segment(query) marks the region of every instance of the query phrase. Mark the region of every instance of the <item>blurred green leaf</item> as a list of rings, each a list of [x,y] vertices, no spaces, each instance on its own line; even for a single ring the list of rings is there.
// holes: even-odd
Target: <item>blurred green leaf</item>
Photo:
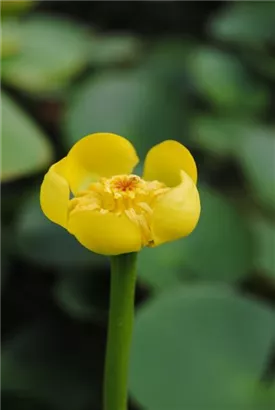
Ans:
[[[82,70],[87,63],[89,48],[88,38],[86,30],[82,27],[68,20],[52,16],[35,14],[35,16],[18,23],[17,31],[20,35],[21,45],[20,53],[2,62],[2,77],[4,82],[28,92],[39,94],[42,93],[49,93],[58,90],[67,85],[71,78]],[[3,30],[4,37],[8,26],[4,25]]]
[[[268,274],[275,277],[275,224],[271,221],[261,218],[254,218],[252,221],[252,228],[254,233],[255,241],[254,261],[256,269],[262,269]]]
[[[189,69],[189,75],[198,91],[204,98],[208,99],[213,106],[221,112],[229,113],[238,117],[260,113],[265,109],[269,101],[269,95],[266,88],[251,79],[241,63],[237,58],[232,55],[228,54],[217,49],[207,47],[196,49],[190,54],[188,63]]]
[[[1,58],[6,58],[18,53],[19,52],[21,47],[20,32],[18,29],[18,26],[17,21],[11,20],[5,20],[1,23],[2,25],[1,48]]]
[[[185,40],[175,37],[164,37],[155,41],[154,41],[149,50],[147,57],[143,62],[142,68],[146,70],[151,74],[153,78],[157,78],[161,81],[166,82],[170,87],[174,87],[176,92],[182,91],[189,86],[186,76],[186,63],[190,52],[197,46],[192,39]]]
[[[154,248],[146,248],[141,251],[138,258],[138,276],[142,282],[156,291],[165,290],[173,286],[177,286],[183,279],[199,279],[207,281],[233,282],[239,280],[248,274],[253,265],[251,258],[253,243],[248,225],[232,204],[219,194],[202,185],[199,189],[201,197],[202,211],[200,220],[195,230],[189,237]]]
[[[246,223],[235,207],[228,200],[215,191],[203,186],[199,186],[199,190],[201,198],[201,216],[198,225],[192,234],[184,240],[183,246],[185,255],[185,263],[181,270],[190,270],[198,277],[205,280],[230,281],[239,280],[249,273],[249,271],[252,266],[251,255],[253,247],[251,236]]]
[[[21,13],[29,11],[29,10],[36,5],[39,1],[29,0],[2,0],[1,3],[1,11],[4,17],[7,15],[12,15]]]
[[[134,143],[140,155],[144,156],[148,149],[154,144],[166,139],[179,138],[183,135],[183,109],[177,95],[170,95],[167,89],[158,81],[154,81],[151,75],[146,71],[125,70],[118,72],[110,72],[88,79],[76,93],[70,99],[70,103],[64,121],[66,143],[69,148],[79,139],[88,134],[96,132],[111,132],[124,136]]]
[[[184,269],[184,263],[186,258],[186,254],[184,244],[184,239],[173,242],[165,244],[155,248],[145,248],[138,254],[138,277],[142,282],[150,287],[154,290],[166,290],[172,286],[177,286],[182,278],[182,272]]]
[[[35,195],[30,195],[28,200],[24,204],[18,215],[15,237],[16,248],[19,253],[30,260],[40,265],[59,268],[70,267],[77,269],[90,266],[94,269],[107,263],[107,258],[93,253],[85,248],[70,234],[63,228],[49,221],[44,215],[40,207],[38,192],[40,191],[38,186]]]
[[[275,189],[274,172],[275,150],[275,129],[270,129],[262,127],[255,127],[248,133],[244,134],[237,148],[236,152],[239,158],[239,161],[242,166],[255,196],[261,203],[267,207],[275,209]]]
[[[210,29],[214,36],[220,39],[232,42],[246,46],[262,46],[263,42],[275,42],[275,27],[274,23],[275,15],[275,6],[274,2],[233,2],[220,10],[211,22]]]
[[[101,373],[101,356],[98,357],[98,346],[92,346],[91,337],[88,343],[83,343],[77,334],[72,333],[72,326],[68,328],[57,321],[43,319],[43,324],[37,323],[22,329],[2,347],[2,392],[30,397],[34,400],[41,400],[53,410],[71,410],[89,408],[100,395]]]
[[[274,320],[274,311],[255,301],[244,298],[223,287],[191,286],[185,286],[163,294],[143,306],[137,315],[132,352],[130,379],[130,388],[135,399],[146,408],[153,410],[172,410],[191,409],[201,410],[218,408],[244,410],[253,409],[255,388],[264,370],[275,333]],[[258,410],[264,408],[260,405]]]
[[[2,103],[2,149],[1,180],[6,181],[37,172],[44,168],[51,161],[53,153],[50,145],[42,131],[39,128],[28,116],[9,96],[3,92],[1,93]]]
[[[114,33],[94,37],[91,47],[90,58],[90,62],[95,65],[109,65],[135,61],[139,57],[141,49],[142,44],[138,38],[133,36],[125,35],[118,35]]]
[[[235,154],[243,135],[249,132],[256,124],[243,120],[233,119],[226,117],[216,117],[204,115],[200,115],[198,116],[194,116],[191,120],[190,133],[192,142],[202,149],[206,150],[215,155],[223,157],[233,156]]]

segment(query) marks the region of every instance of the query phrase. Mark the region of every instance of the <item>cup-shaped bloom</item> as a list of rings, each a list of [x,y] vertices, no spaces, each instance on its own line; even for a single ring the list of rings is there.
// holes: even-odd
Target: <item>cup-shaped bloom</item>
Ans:
[[[196,185],[197,179],[197,169],[194,159],[186,147],[176,141],[168,140],[153,147],[146,156],[142,178],[132,173],[139,160],[134,148],[128,140],[118,135],[106,133],[99,133],[85,136],[73,146],[66,157],[51,166],[44,178],[40,193],[40,201],[43,212],[51,221],[64,227],[84,246],[94,252],[107,255],[115,255],[138,251],[145,246],[155,246],[181,238],[190,234],[196,226],[200,215],[200,200]]]

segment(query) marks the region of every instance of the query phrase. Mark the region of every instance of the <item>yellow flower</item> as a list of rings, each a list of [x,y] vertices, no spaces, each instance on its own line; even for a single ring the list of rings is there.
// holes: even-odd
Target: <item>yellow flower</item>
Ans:
[[[196,185],[197,179],[197,170],[195,162],[188,149],[176,141],[168,140],[153,147],[147,154],[142,178],[131,173],[139,160],[132,144],[122,136],[106,133],[99,133],[85,136],[75,144],[66,157],[50,167],[41,185],[40,200],[42,211],[51,221],[62,226],[75,236],[80,243],[91,251],[102,254],[113,255],[139,251],[143,246],[156,246],[189,235],[197,224],[200,213],[200,200]]]

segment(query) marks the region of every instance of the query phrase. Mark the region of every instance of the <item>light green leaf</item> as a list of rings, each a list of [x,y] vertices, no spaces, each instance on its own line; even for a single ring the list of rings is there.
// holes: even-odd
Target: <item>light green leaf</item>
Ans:
[[[183,111],[177,95],[169,95],[164,86],[149,75],[147,71],[139,72],[132,69],[119,72],[111,72],[90,78],[70,99],[70,103],[64,121],[66,143],[69,149],[78,139],[88,134],[96,132],[111,132],[124,136],[134,143],[140,155],[144,156],[148,149],[155,143],[168,139],[181,137],[183,125]]]
[[[95,36],[91,45],[90,54],[90,62],[95,65],[108,65],[117,64],[125,62],[131,62],[135,60],[139,57],[141,49],[141,43],[137,37],[127,35],[123,35],[109,34],[110,35]]]
[[[202,185],[199,189],[201,197],[201,216],[198,225],[194,231],[189,237],[185,238],[183,245],[185,256],[185,263],[183,266],[183,271],[188,270],[200,278],[205,280],[232,281],[239,280],[249,273],[249,271],[252,266],[251,255],[253,247],[251,236],[244,218],[240,215],[235,207],[225,198],[218,193]]]
[[[8,19],[10,20],[5,20],[1,23],[2,25],[1,48],[1,58],[6,58],[18,53],[20,51],[21,45],[20,33],[18,29],[18,25],[16,20],[12,20]]]
[[[163,294],[143,306],[137,315],[132,350],[130,381],[130,388],[133,396],[144,408],[152,410],[213,409],[227,409],[246,410],[253,409],[255,389],[265,368],[275,334],[274,319],[274,311],[259,303],[236,294],[226,288],[201,286],[185,286]],[[259,405],[259,410],[264,408]]]
[[[241,166],[242,164],[243,169],[255,196],[264,206],[275,209],[275,181],[274,177],[275,165],[275,129],[269,129],[262,127],[254,127],[249,134],[244,134],[239,146],[238,147],[237,152]]]
[[[1,176],[1,181],[6,181],[37,172],[46,167],[52,159],[53,154],[50,144],[43,133],[27,114],[8,96],[2,92],[2,153]]]
[[[17,31],[20,35],[21,45],[20,53],[2,62],[2,73],[3,81],[11,85],[32,93],[49,93],[58,90],[67,85],[71,78],[82,70],[87,63],[89,46],[87,34],[84,28],[64,19],[45,15],[35,15],[35,17],[30,18],[18,23]]]
[[[107,263],[107,259],[103,256],[92,253],[85,248],[70,234],[63,228],[49,221],[42,212],[39,201],[39,188],[38,186],[34,195],[30,195],[28,199],[24,204],[18,216],[17,224],[14,241],[15,241],[17,252],[35,263],[45,266],[60,268],[68,268],[72,267],[76,268],[93,266],[94,269]]]
[[[227,117],[215,117],[203,115],[196,116],[191,119],[191,139],[193,143],[215,155],[228,157],[234,155],[244,134],[247,134],[255,125],[251,122],[235,119],[231,119]]]
[[[189,58],[189,75],[198,91],[205,99],[208,99],[213,106],[222,113],[226,112],[237,117],[247,115],[254,115],[263,111],[266,107],[269,101],[269,95],[266,88],[251,79],[241,63],[237,58],[231,55],[213,48],[196,48]]]
[[[274,24],[275,14],[275,4],[272,2],[231,2],[228,6],[221,9],[214,18],[210,25],[210,29],[215,37],[238,44],[246,46],[251,46],[262,47],[262,43],[274,42],[275,38],[275,28]]]

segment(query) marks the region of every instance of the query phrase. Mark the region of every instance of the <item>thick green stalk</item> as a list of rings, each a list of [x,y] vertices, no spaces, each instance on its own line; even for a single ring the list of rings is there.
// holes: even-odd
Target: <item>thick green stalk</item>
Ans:
[[[111,259],[111,288],[109,318],[106,359],[105,364],[104,391],[104,410],[127,410],[128,369],[134,316],[134,301],[136,277],[136,263],[137,253],[123,254],[125,255],[113,256]]]

